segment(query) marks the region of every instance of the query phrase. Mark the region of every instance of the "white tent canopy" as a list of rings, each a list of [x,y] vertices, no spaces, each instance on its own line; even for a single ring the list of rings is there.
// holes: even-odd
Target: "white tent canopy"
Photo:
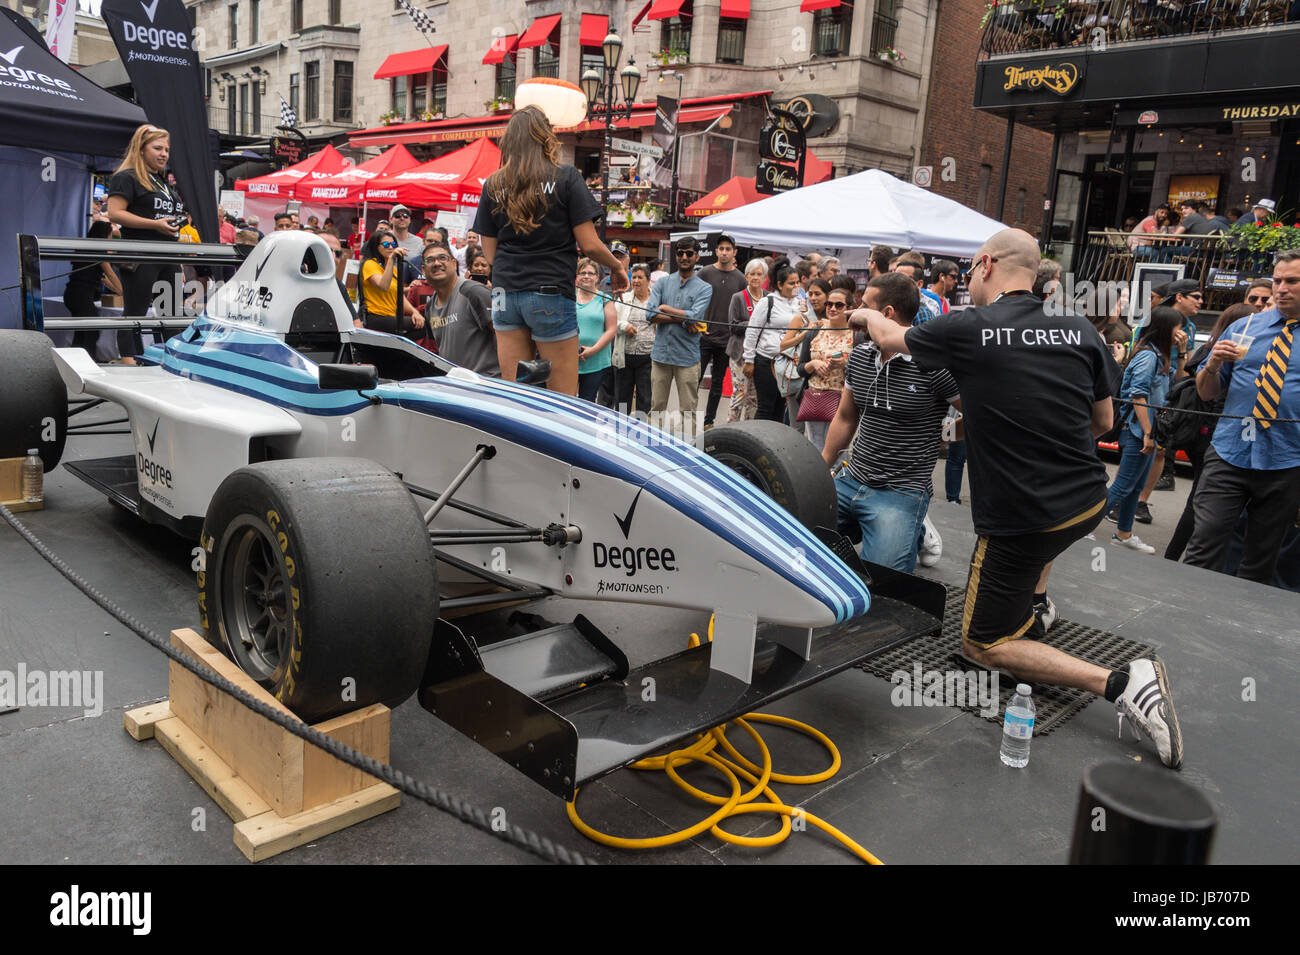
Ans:
[[[697,229],[702,232],[727,232],[740,244],[772,249],[864,251],[877,244],[960,258],[971,258],[987,238],[1008,227],[955,201],[900,180],[881,170],[868,171],[792,190],[752,204],[703,218]]]

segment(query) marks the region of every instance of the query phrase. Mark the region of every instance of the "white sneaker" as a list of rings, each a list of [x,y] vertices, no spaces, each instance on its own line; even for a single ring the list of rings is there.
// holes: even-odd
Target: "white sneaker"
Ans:
[[[1171,690],[1164,664],[1157,658],[1141,658],[1130,663],[1128,685],[1117,701],[1119,728],[1121,740],[1124,719],[1127,718],[1131,727],[1148,737],[1156,746],[1160,759],[1166,766],[1177,769],[1181,764],[1183,751],[1181,733],[1174,708]]]
[[[942,551],[942,538],[932,524],[927,516],[923,523],[923,533],[918,552],[918,563],[924,567],[933,567],[939,562]]]
[[[1117,546],[1121,547],[1145,554],[1155,554],[1155,548],[1142,542],[1138,536],[1135,534],[1126,539],[1120,539],[1117,535],[1113,535],[1110,542],[1113,546]]]
[[[1044,603],[1035,603],[1033,606],[1033,612],[1044,633],[1055,623],[1058,618],[1057,609],[1049,596]]]

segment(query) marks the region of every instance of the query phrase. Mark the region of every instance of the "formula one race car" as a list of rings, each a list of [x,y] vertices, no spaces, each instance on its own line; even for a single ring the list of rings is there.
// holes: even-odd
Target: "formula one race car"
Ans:
[[[203,551],[198,583],[199,622],[208,638],[308,723],[376,702],[397,705],[418,690],[423,705],[557,794],[570,798],[578,785],[941,625],[943,588],[918,578],[873,567],[874,581],[835,527],[834,488],[816,450],[793,430],[769,421],[715,428],[697,448],[612,411],[536,387],[545,363],[520,363],[518,383],[483,378],[400,337],[357,328],[327,245],[311,234],[281,231],[266,238],[183,332],[146,350],[146,366],[101,366],[80,348],[56,348],[37,330],[0,332],[0,458],[40,445],[48,469],[58,463],[66,433],[67,401],[112,401],[126,410],[134,453],[64,466],[138,516],[197,538]],[[711,611],[712,643],[631,670],[625,653],[583,616],[497,641],[474,640],[450,619],[485,607],[551,596]],[[655,706],[641,699],[646,676],[656,680]]]

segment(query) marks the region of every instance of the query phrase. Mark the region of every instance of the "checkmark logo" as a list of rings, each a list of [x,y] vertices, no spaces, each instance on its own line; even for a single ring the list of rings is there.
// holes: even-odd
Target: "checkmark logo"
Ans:
[[[9,65],[13,65],[17,56],[25,47],[21,45],[12,49],[6,53],[0,53],[0,58],[6,61]]]
[[[260,280],[260,276],[273,253],[272,249],[266,256],[259,265],[255,266],[255,279]]]
[[[625,540],[629,538],[630,527],[637,504],[643,488],[639,489],[625,516],[620,518],[617,514],[613,515],[620,528]]]
[[[151,23],[154,21],[155,15],[159,0],[153,0],[153,4],[146,4],[141,0],[141,5],[149,19]]]
[[[150,447],[150,455],[154,454],[156,438],[160,422],[160,418],[155,422],[155,426],[151,435],[149,435],[147,439]]]

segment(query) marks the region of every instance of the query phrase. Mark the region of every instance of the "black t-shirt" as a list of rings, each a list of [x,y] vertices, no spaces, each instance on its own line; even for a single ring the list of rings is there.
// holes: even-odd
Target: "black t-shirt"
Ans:
[[[1107,477],[1091,431],[1093,404],[1110,396],[1105,345],[1089,321],[1077,315],[1048,315],[1040,298],[1022,294],[931,320],[906,332],[907,347],[923,368],[948,368],[957,381],[962,400],[972,492],[973,525],[978,534],[1001,536],[1043,531],[1076,517],[1106,497]]]
[[[110,181],[108,191],[109,196],[122,196],[127,200],[126,211],[146,219],[166,219],[181,215],[183,204],[177,191],[155,176],[150,176],[153,189],[145,188],[131,170],[124,170],[115,174]],[[137,239],[163,241],[169,238],[165,233],[149,229],[121,227],[122,239]]]
[[[739,268],[723,271],[712,265],[699,270],[698,276],[712,287],[713,291],[706,317],[708,328],[703,337],[706,342],[717,348],[726,348],[731,330],[728,325],[731,300],[734,295],[748,287],[743,273]]]
[[[517,234],[506,215],[504,201],[496,211],[497,199],[485,190],[472,229],[480,235],[497,238],[497,248],[492,271],[493,286],[508,292],[535,291],[544,286],[558,286],[570,295],[576,279],[577,255],[573,229],[599,217],[602,209],[575,168],[566,165],[557,167],[555,180],[543,186],[546,199],[546,210],[537,228],[525,235]]]

